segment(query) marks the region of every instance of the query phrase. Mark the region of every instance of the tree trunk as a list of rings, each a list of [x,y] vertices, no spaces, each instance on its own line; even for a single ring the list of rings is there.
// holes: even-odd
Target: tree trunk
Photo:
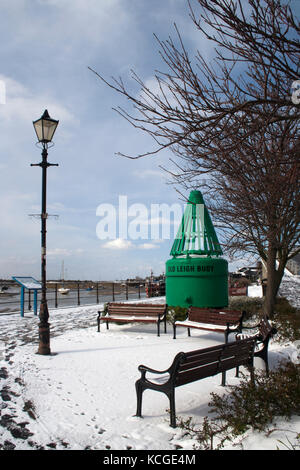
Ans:
[[[276,299],[284,271],[285,263],[280,262],[278,269],[276,269],[276,259],[277,251],[275,247],[270,243],[268,248],[267,269],[267,282],[266,295],[264,303],[264,313],[271,319],[274,315],[274,311]]]

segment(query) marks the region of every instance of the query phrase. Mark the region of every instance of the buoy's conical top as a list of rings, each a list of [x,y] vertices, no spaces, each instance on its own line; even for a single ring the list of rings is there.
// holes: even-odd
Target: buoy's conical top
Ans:
[[[170,253],[172,256],[193,255],[209,256],[213,255],[217,256],[222,255],[222,250],[208,211],[205,205],[203,197],[200,191],[191,191],[187,205],[178,231]]]

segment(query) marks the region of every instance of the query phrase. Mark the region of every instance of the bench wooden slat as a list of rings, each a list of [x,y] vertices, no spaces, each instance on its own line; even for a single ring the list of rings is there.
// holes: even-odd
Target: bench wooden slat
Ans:
[[[147,307],[143,308],[141,307],[137,308],[133,307],[130,308],[126,306],[127,307],[122,307],[117,306],[119,307],[108,307],[108,310],[111,311],[133,311],[137,312],[142,311],[140,312],[146,311],[150,311],[163,312],[165,308],[159,308],[155,307],[151,308]]]
[[[201,358],[200,360],[192,362],[182,364],[180,367],[179,372],[180,373],[190,370],[196,369],[197,368],[202,367],[205,365],[216,363],[219,361],[220,354],[214,358],[208,358],[210,359],[205,358]]]
[[[108,310],[113,312],[116,311],[133,311],[137,312],[142,311],[140,312],[147,311],[154,311],[159,312],[164,311],[164,308],[158,309],[160,308],[152,308],[152,309],[148,307],[146,308],[139,308],[117,307],[109,307]]]
[[[183,370],[189,368],[193,368],[195,365],[200,364],[204,364],[208,362],[206,361],[212,361],[219,360],[220,355],[222,351],[223,350],[217,350],[215,351],[209,352],[202,354],[194,355],[185,359],[185,360],[180,366],[180,370]]]
[[[197,312],[191,311],[188,316],[188,317],[190,321],[209,322],[218,324],[225,325],[229,322],[234,323],[238,323],[241,317],[241,311],[237,314],[232,314],[212,312]]]
[[[180,386],[188,384],[201,379],[206,378],[209,376],[213,376],[219,373],[218,364],[218,362],[217,362],[207,365],[208,366],[202,368],[198,368],[194,370],[190,370],[183,372],[179,374],[176,380],[176,386]]]
[[[108,307],[108,315],[132,315],[139,316],[137,315],[143,316],[149,314],[152,316],[156,315],[157,316],[162,314],[165,312],[166,306],[164,305],[155,305],[152,307],[148,307],[150,306],[146,304],[136,305],[117,304],[119,305],[109,304]]]
[[[188,328],[192,328],[209,331],[226,333],[227,328],[228,330],[227,325],[220,325],[206,324],[195,322],[191,322],[185,321],[187,322],[176,322],[176,326],[182,326]],[[237,329],[235,330],[231,330],[234,331],[238,331]]]
[[[126,309],[133,308],[137,310],[146,308],[147,309],[164,309],[164,303],[163,305],[153,304],[142,304],[138,305],[128,304],[121,304],[115,305],[111,303],[107,305],[110,307],[108,308],[122,308]],[[149,306],[152,305],[152,307]]]
[[[125,323],[132,323],[136,322],[145,323],[151,323],[151,324],[159,322],[155,319],[145,318],[138,319],[135,317],[131,318],[131,317],[126,318],[126,319],[119,317],[115,317],[109,318],[108,322]],[[104,319],[105,321],[105,316]]]
[[[110,310],[107,314],[112,316],[115,315],[128,315],[143,316],[147,315],[156,316],[160,315],[164,312],[162,311],[158,311],[160,312],[154,311],[152,311],[148,310],[143,312],[143,311],[128,310],[128,311],[119,309],[121,310]]]

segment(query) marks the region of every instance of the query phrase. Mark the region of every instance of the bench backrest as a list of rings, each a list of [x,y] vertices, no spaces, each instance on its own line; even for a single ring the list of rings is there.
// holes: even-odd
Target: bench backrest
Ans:
[[[208,309],[191,306],[188,310],[188,318],[190,321],[206,323],[213,323],[218,325],[222,325],[226,326],[228,324],[236,324],[240,322],[242,318],[242,312],[237,310],[226,310]]]
[[[268,317],[263,317],[259,324],[259,331],[258,335],[260,340],[264,342],[265,341],[269,338],[270,338],[275,334],[277,333],[277,329],[270,324],[267,318]]]
[[[108,303],[107,309],[108,315],[115,315],[146,316],[162,316],[166,310],[166,304],[141,304],[143,303],[135,304],[130,304],[118,303],[112,302],[114,303]]]
[[[209,377],[236,367],[239,365],[252,365],[255,342],[255,338],[249,338],[242,340],[228,343],[185,353],[180,353],[176,356],[177,362],[174,368],[174,385],[179,386],[204,378]]]

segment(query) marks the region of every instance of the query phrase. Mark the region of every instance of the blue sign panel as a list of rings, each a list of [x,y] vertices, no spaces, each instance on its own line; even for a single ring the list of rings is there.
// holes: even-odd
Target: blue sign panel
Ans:
[[[21,287],[21,317],[24,317],[24,295],[25,289],[32,290],[34,291],[34,314],[37,315],[37,291],[42,288],[41,283],[39,282],[35,279],[31,277],[25,276],[13,276],[12,279],[14,279]]]

